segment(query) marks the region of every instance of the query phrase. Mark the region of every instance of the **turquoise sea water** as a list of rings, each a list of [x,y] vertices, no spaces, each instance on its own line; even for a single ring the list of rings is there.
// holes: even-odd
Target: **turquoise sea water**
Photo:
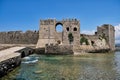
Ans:
[[[93,54],[77,56],[69,55],[50,55],[48,56],[44,55],[40,55],[34,54],[24,58],[22,61],[21,65],[22,66],[18,67],[7,75],[4,77],[0,79],[3,80],[120,80],[120,52],[118,51],[114,53],[98,54]]]

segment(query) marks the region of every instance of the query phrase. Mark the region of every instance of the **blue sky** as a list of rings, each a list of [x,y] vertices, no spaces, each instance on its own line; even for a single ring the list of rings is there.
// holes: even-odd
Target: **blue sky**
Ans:
[[[24,31],[29,30],[38,30],[39,28],[39,20],[42,19],[55,18],[59,20],[61,20],[64,18],[77,18],[79,21],[80,19],[81,27],[81,31],[91,31],[96,30],[96,26],[98,26],[107,23],[107,24],[111,24],[114,26],[118,26],[116,25],[120,24],[120,0],[0,0],[0,31],[20,30]]]

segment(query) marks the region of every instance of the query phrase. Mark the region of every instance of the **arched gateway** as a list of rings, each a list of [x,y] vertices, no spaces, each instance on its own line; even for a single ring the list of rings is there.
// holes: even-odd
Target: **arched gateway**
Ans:
[[[46,44],[56,44],[58,43],[64,45],[68,45],[69,43],[68,34],[71,33],[72,33],[72,34],[74,38],[74,42],[73,40],[72,45],[79,45],[80,43],[79,44],[80,40],[80,24],[78,20],[76,19],[68,19],[60,21],[58,21],[55,19],[49,19],[45,20],[40,20],[40,24],[39,37],[36,48],[40,48],[45,47]],[[60,32],[56,30],[58,25],[61,25],[62,27],[62,31],[60,31]]]

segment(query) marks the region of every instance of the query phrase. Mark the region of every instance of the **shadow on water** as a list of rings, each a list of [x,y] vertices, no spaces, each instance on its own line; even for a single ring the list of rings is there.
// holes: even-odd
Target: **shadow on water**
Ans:
[[[16,79],[12,79],[15,80],[27,80],[23,78],[14,78]]]

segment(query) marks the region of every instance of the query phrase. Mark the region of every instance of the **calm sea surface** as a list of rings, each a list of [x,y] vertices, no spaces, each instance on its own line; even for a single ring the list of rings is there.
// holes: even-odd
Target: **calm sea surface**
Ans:
[[[120,80],[120,51],[118,51],[114,53],[98,54],[93,54],[82,56],[84,55],[79,56],[65,55],[60,56],[50,55],[49,56],[43,55],[38,55],[34,54],[24,58],[20,67],[18,67],[0,80]]]

